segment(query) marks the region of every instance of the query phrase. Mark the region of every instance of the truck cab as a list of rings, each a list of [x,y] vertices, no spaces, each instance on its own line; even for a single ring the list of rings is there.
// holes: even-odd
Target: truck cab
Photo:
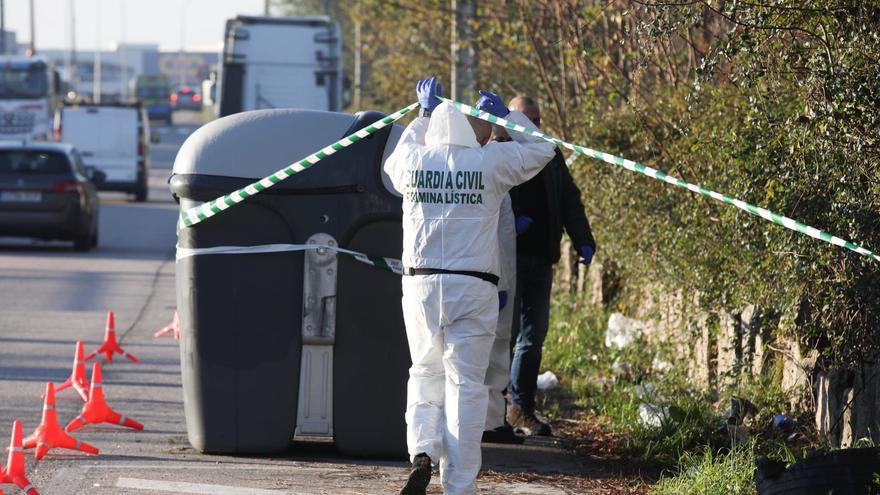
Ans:
[[[60,81],[47,58],[43,56],[0,56],[0,140],[51,140],[53,114],[59,101]]]

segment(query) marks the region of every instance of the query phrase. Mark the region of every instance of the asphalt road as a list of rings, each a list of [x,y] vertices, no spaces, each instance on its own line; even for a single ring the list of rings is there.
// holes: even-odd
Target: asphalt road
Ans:
[[[206,456],[193,451],[186,438],[177,343],[172,338],[154,339],[152,333],[170,322],[175,309],[174,258],[176,207],[165,184],[178,148],[198,124],[179,123],[173,127],[157,127],[162,142],[153,146],[149,202],[133,203],[123,194],[102,193],[99,248],[89,253],[75,253],[67,243],[0,238],[0,439],[5,445],[15,419],[22,420],[26,436],[39,424],[42,401],[40,397],[47,381],[61,382],[70,374],[75,340],[85,340],[88,353],[98,346],[103,336],[106,311],[113,309],[122,346],[142,360],[140,364],[115,360],[104,369],[104,392],[110,406],[146,425],[144,432],[109,425],[87,426],[74,435],[100,448],[99,457],[54,449],[43,461],[35,461],[31,450],[27,454],[27,474],[42,494],[140,494],[163,493],[196,494],[396,494],[407,471],[405,460],[367,460],[342,458],[327,446],[300,445],[281,458]],[[516,447],[486,446],[484,467],[500,472],[546,471],[582,475],[583,465],[550,443]],[[481,482],[481,494],[555,494],[579,492],[494,475]],[[71,389],[58,395],[58,416],[63,425],[78,414],[83,403]],[[13,485],[2,485],[7,494],[19,492]],[[442,493],[435,484],[428,493]]]

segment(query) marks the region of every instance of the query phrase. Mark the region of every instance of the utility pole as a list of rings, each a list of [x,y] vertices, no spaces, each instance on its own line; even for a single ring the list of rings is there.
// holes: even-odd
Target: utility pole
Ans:
[[[0,55],[6,55],[6,44],[5,21],[5,0],[0,0]]]
[[[264,0],[264,16],[270,16],[270,0]]]
[[[451,40],[451,53],[452,57],[451,72],[451,98],[456,101],[465,95],[472,96],[475,91],[475,73],[477,60],[475,47],[473,42],[474,38],[474,29],[473,22],[476,16],[476,0],[451,0],[452,19]]]
[[[120,4],[122,42],[117,46],[117,50],[121,58],[121,80],[122,84],[121,93],[123,101],[128,101],[129,94],[128,59],[128,48],[126,44],[126,0],[120,0]]]
[[[93,88],[93,97],[94,103],[101,103],[101,97],[102,70],[101,61],[101,0],[97,0],[96,4],[97,8],[96,15],[96,46],[94,54]]]
[[[353,96],[353,106],[355,111],[359,111],[361,107],[362,51],[362,45],[361,34],[362,22],[360,16],[360,9],[358,5],[357,17],[354,26],[354,41],[355,49],[354,53]]]
[[[30,10],[30,44],[29,51],[30,55],[36,55],[35,32],[35,10],[34,6],[35,0],[30,0],[29,4]]]
[[[69,0],[70,18],[70,44],[68,66],[68,74],[69,84],[73,91],[77,93],[79,89],[78,84],[78,74],[76,56],[76,35],[75,28],[76,24],[75,19],[75,0]]]
[[[186,78],[185,55],[186,15],[186,10],[189,4],[190,0],[183,0],[180,9],[179,20],[180,18],[180,44],[178,60],[179,86],[183,86],[187,84]]]

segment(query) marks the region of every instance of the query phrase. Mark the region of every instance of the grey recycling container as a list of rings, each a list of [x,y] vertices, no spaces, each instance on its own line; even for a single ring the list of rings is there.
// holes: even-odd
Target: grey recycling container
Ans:
[[[406,454],[404,414],[409,357],[400,303],[401,287],[399,276],[327,250],[236,254],[201,254],[178,258],[176,269],[177,301],[181,327],[181,365],[188,440],[199,452],[265,454],[289,451],[295,439],[333,441],[342,453],[357,456],[400,456]],[[324,244],[396,259],[402,254],[401,202],[381,168],[403,130],[395,125],[362,140],[265,191],[197,225],[179,230],[178,247],[189,249],[234,246]],[[183,211],[249,184],[383,117],[377,112],[350,114],[287,109],[253,111],[225,117],[203,126],[189,137],[177,155],[169,184]]]

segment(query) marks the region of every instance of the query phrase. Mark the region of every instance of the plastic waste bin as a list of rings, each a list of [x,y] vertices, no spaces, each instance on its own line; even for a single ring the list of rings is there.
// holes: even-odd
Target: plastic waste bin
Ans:
[[[381,168],[403,130],[395,125],[362,140],[257,195],[197,225],[179,230],[178,246],[197,254],[177,259],[177,298],[181,329],[181,364],[188,438],[200,452],[267,454],[288,450],[294,438],[333,440],[344,454],[366,456],[397,456],[406,454],[404,414],[409,358],[400,302],[400,277],[330,250],[206,254],[197,250],[210,247],[321,244],[399,259],[402,245],[401,202]],[[255,111],[225,117],[201,127],[184,143],[175,161],[170,185],[182,211],[249,184],[383,117],[379,112],[364,112],[357,115],[288,109]]]

